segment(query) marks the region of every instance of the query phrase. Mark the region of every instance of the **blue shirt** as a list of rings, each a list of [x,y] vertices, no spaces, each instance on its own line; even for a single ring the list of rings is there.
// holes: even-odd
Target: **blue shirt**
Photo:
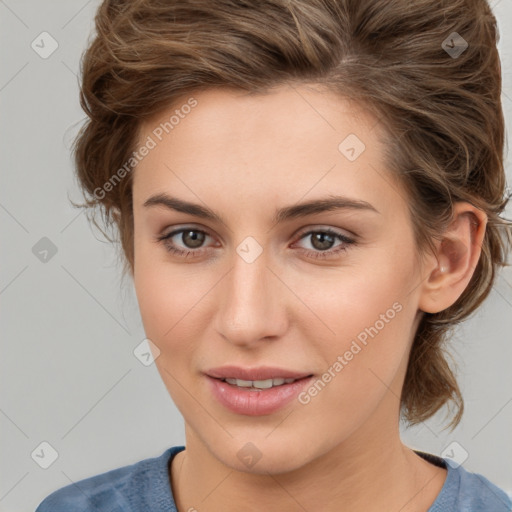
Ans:
[[[42,501],[35,512],[177,512],[169,480],[168,465],[175,454],[185,449],[184,445],[168,448],[161,456],[143,460],[131,465],[122,467],[91,477],[84,479],[56,490]],[[512,502],[506,493],[481,475],[467,471],[461,466],[453,467],[448,460],[431,454],[416,451],[417,454],[432,463],[447,469],[447,478],[437,498],[427,512],[512,512]]]

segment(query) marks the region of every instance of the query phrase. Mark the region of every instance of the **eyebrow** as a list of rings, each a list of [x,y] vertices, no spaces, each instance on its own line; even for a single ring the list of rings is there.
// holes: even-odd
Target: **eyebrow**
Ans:
[[[337,195],[330,195],[325,198],[310,201],[284,207],[276,211],[274,216],[273,223],[277,224],[289,220],[329,211],[342,210],[364,210],[379,213],[377,209],[368,202]],[[203,206],[170,196],[165,193],[159,193],[148,198],[142,205],[146,208],[159,206],[205,219],[216,221],[224,224],[222,217],[209,208]]]

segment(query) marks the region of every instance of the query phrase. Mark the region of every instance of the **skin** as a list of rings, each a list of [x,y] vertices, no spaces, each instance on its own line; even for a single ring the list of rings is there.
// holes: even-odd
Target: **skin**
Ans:
[[[402,443],[399,436],[399,398],[415,330],[423,311],[436,312],[451,306],[466,287],[478,261],[486,220],[484,214],[467,203],[456,204],[454,219],[433,253],[417,253],[406,194],[383,164],[382,127],[370,113],[347,100],[312,86],[281,86],[265,94],[252,95],[231,89],[211,89],[192,94],[199,104],[135,167],[133,186],[135,260],[133,278],[146,336],[161,350],[155,364],[185,422],[186,450],[173,459],[169,473],[178,510],[221,511],[256,510],[278,511],[425,511],[433,503],[445,480],[446,471],[425,461]],[[372,326],[396,302],[403,307],[307,405],[295,400],[279,411],[260,417],[232,413],[214,399],[202,371],[229,363],[244,367],[275,366],[322,376],[366,327]],[[335,192],[370,204],[378,211],[339,209],[275,223],[271,220],[277,208],[324,197]],[[208,220],[160,206],[143,207],[145,200],[160,192],[213,209],[224,221]],[[330,228],[356,241],[324,260],[311,255],[322,252],[307,231]],[[190,247],[191,239],[178,234],[166,243],[201,253],[187,257],[171,254],[157,238],[179,228],[200,229],[208,234],[200,248]],[[352,132],[367,146],[357,160],[350,162],[337,147]],[[235,251],[248,235],[255,238],[264,251],[250,264]],[[178,108],[175,104],[140,125],[140,143]],[[249,441],[257,448],[262,458],[249,468],[236,455]],[[335,237],[326,250],[334,251],[344,243]]]

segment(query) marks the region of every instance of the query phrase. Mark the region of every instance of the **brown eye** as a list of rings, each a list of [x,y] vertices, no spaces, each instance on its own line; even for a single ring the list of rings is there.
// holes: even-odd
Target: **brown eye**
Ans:
[[[347,250],[350,246],[355,244],[356,242],[342,233],[327,228],[325,229],[311,230],[305,233],[300,236],[300,241],[305,240],[309,240],[310,248],[301,248],[308,256],[315,258],[323,258],[336,257],[342,252]],[[338,245],[335,245],[337,240],[339,241]]]
[[[165,235],[157,237],[157,241],[163,243],[167,251],[176,255],[186,257],[192,257],[201,255],[206,249],[202,247],[207,238],[212,238],[205,232],[198,229],[193,229],[189,227],[173,231]]]
[[[182,232],[181,241],[189,248],[197,248],[201,246],[205,239],[205,233],[197,230],[187,230]]]
[[[327,250],[331,248],[335,241],[335,237],[333,235],[323,232],[316,232],[308,236],[311,236],[311,243],[314,248],[322,251]]]

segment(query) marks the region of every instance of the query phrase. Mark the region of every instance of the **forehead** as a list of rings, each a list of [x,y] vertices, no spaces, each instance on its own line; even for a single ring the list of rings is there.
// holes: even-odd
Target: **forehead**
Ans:
[[[287,202],[297,200],[307,194],[317,195],[337,189],[343,194],[372,197],[372,189],[382,196],[383,177],[383,131],[377,120],[371,113],[354,102],[314,86],[295,86],[287,85],[272,89],[262,94],[250,94],[244,91],[228,89],[210,89],[185,96],[140,125],[138,145],[151,139],[155,145],[137,165],[134,174],[134,195],[139,197],[177,187],[191,200],[195,193],[207,194],[211,191],[235,193],[240,199],[259,194],[268,200],[280,198],[286,189]]]
[[[183,135],[190,136],[192,131],[197,139],[220,138],[228,133],[230,137],[237,134],[237,140],[242,139],[247,132],[259,131],[262,136],[278,133],[281,139],[294,138],[316,130],[342,131],[350,126],[357,127],[362,137],[366,131],[372,131],[377,125],[377,119],[363,106],[348,98],[338,95],[316,84],[293,85],[289,84],[271,88],[264,92],[249,92],[231,88],[211,88],[190,93],[174,100],[171,105],[141,123],[139,130],[139,144],[149,134],[153,133],[158,140],[172,133],[174,140],[178,140],[180,131]],[[193,125],[193,130],[188,130],[186,125]],[[288,128],[287,132],[280,131],[284,127]],[[250,141],[245,140],[247,146]]]

